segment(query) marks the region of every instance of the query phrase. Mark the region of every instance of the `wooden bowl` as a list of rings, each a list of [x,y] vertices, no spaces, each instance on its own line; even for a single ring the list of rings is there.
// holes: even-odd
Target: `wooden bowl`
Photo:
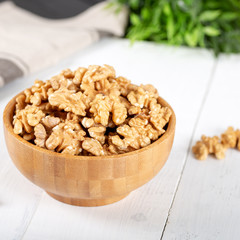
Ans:
[[[12,123],[16,100],[17,95],[8,103],[4,111],[3,118],[5,139],[9,153],[15,165],[22,174],[32,182],[42,188],[52,197],[62,202],[74,205],[83,206],[99,206],[109,204],[120,200],[125,197],[132,191],[146,183],[156,175],[163,166],[169,155],[173,142],[175,130],[176,118],[171,106],[163,99],[159,97],[159,103],[163,106],[169,107],[173,113],[168,124],[166,132],[159,139],[148,146],[136,151],[123,154],[108,156],[74,156],[50,151],[39,147],[23,139],[21,136],[14,134]]]

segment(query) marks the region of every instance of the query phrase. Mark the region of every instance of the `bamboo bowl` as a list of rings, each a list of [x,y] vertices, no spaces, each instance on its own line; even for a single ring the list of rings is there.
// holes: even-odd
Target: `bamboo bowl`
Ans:
[[[127,196],[132,191],[146,183],[156,175],[166,162],[172,147],[175,131],[176,117],[170,105],[162,98],[158,98],[160,105],[169,107],[173,113],[168,124],[167,129],[163,136],[148,146],[138,150],[124,154],[100,157],[96,156],[74,156],[50,151],[39,147],[23,139],[21,136],[14,134],[12,123],[16,100],[17,95],[8,103],[4,111],[3,118],[5,139],[8,151],[15,165],[22,174],[32,182],[47,192],[52,197],[62,202],[73,205],[84,206],[99,206],[109,204],[120,200]]]

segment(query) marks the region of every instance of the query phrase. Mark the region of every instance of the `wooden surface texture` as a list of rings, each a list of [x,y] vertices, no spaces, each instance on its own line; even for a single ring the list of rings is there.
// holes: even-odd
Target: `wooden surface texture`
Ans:
[[[240,162],[240,153],[236,150],[228,150],[225,160],[216,160],[210,156],[206,161],[196,161],[190,151],[193,144],[200,138],[201,134],[212,135],[218,135],[229,126],[240,127],[240,115],[238,109],[240,105],[240,56],[236,55],[227,56],[223,55],[216,59],[210,52],[200,49],[177,48],[142,42],[135,43],[132,48],[127,40],[105,39],[98,43],[64,60],[57,65],[11,83],[0,90],[0,113],[2,117],[4,108],[11,98],[34,82],[36,78],[45,79],[68,67],[73,69],[91,64],[102,64],[106,63],[114,66],[118,74],[128,77],[136,84],[151,83],[157,87],[161,96],[168,101],[175,111],[177,118],[176,132],[172,151],[165,165],[153,179],[143,186],[137,189],[119,202],[101,207],[88,208],[71,206],[57,201],[22,176],[12,162],[7,152],[2,126],[0,130],[0,239],[11,240],[73,239],[128,240],[136,239],[141,240],[193,240],[238,240],[240,235],[240,180],[239,176]],[[4,126],[1,117],[0,125]]]

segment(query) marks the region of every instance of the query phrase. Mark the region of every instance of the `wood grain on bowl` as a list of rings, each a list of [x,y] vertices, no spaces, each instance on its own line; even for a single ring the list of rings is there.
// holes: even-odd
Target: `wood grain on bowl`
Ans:
[[[129,193],[147,182],[155,176],[163,166],[167,159],[172,147],[175,130],[176,118],[173,110],[169,104],[161,98],[157,99],[162,106],[168,106],[172,111],[172,115],[165,133],[159,139],[148,146],[135,151],[123,154],[108,156],[74,156],[50,151],[39,147],[23,139],[21,136],[14,134],[13,130],[12,121],[17,95],[7,104],[3,114],[5,140],[7,145],[8,151],[14,163],[20,172],[32,182],[46,191],[49,195],[58,200],[69,204],[81,206],[99,206],[109,204],[118,201],[128,195]]]

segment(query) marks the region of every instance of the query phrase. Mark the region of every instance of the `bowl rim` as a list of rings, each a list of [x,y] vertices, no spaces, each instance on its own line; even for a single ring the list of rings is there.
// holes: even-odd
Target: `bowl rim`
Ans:
[[[13,114],[15,103],[16,105],[16,99],[19,95],[24,94],[24,90],[16,95],[9,101],[5,107],[3,114],[3,123],[6,130],[22,144],[33,149],[38,152],[43,153],[50,155],[54,157],[55,156],[74,159],[79,160],[96,159],[94,160],[103,159],[122,158],[131,156],[132,155],[139,154],[146,151],[163,142],[171,135],[174,134],[176,122],[176,117],[174,112],[172,108],[169,103],[165,101],[162,97],[158,96],[158,101],[162,106],[170,108],[172,112],[172,114],[168,123],[168,126],[165,132],[160,138],[149,145],[145,147],[129,152],[120,154],[113,155],[97,156],[85,156],[73,155],[62,153],[54,152],[47,149],[42,148],[34,144],[29,142],[13,132],[13,126],[9,116],[11,114]],[[8,110],[10,107],[11,111]]]

